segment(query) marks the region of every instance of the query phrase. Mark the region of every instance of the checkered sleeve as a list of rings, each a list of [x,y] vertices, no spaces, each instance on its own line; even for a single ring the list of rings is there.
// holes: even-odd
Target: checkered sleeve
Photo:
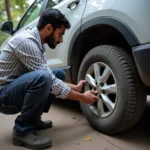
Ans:
[[[64,83],[64,82],[55,77],[55,76],[50,69],[48,69],[51,74],[52,79],[53,83],[52,85],[52,89],[51,93],[55,95],[57,98],[66,99],[71,89],[70,87],[65,84]]]

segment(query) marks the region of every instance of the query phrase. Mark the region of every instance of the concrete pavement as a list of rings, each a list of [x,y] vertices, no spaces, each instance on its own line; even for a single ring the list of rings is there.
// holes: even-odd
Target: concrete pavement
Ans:
[[[43,115],[43,120],[49,119],[53,120],[54,126],[53,128],[37,132],[41,135],[51,136],[53,141],[53,146],[48,150],[150,150],[150,103],[148,102],[147,108],[140,122],[132,129],[128,131],[115,136],[107,136],[101,133],[96,131],[90,127],[83,115],[78,104],[78,103],[72,101],[56,100],[52,106],[49,113]],[[26,148],[21,147],[13,146],[11,142],[12,129],[14,124],[14,122],[16,115],[10,116],[6,116],[0,113],[0,150],[26,150]],[[85,138],[89,136],[93,139],[90,141],[85,141]]]

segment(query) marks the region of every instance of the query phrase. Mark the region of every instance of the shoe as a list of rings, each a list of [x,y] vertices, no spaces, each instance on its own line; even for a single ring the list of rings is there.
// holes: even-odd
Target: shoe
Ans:
[[[50,138],[48,137],[43,137],[38,135],[34,132],[27,133],[25,134],[21,134],[13,132],[13,141],[12,141],[14,145],[19,146],[23,146],[30,149],[34,149],[39,150],[51,147],[52,146],[52,142]]]
[[[45,121],[41,121],[40,119],[40,121],[35,128],[35,130],[39,130],[44,129],[51,128],[53,123],[52,122],[51,120]]]

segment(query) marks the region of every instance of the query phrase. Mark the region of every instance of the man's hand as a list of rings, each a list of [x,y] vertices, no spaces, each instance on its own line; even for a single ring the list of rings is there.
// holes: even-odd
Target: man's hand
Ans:
[[[96,96],[97,92],[98,91],[87,91],[84,93],[84,97],[82,102],[88,104],[92,104],[98,101],[99,98]]]
[[[76,86],[76,90],[77,92],[81,92],[84,84],[86,83],[86,80],[83,80],[79,81],[79,82]]]

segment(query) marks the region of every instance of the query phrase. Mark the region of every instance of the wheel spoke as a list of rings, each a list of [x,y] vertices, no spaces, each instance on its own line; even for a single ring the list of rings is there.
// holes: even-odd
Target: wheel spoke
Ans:
[[[111,74],[111,72],[108,66],[106,66],[106,67],[101,77],[101,78],[100,82],[103,83],[107,82],[107,81]]]
[[[112,111],[114,109],[114,105],[110,99],[108,98],[109,97],[104,94],[101,94],[103,101],[109,110],[110,111]]]
[[[98,101],[97,102],[98,113],[100,117],[101,116],[104,114],[104,109],[103,102],[101,98],[100,97]]]
[[[98,93],[99,98],[97,102],[97,103],[92,104],[90,105],[89,103],[89,107],[92,112],[93,113],[97,116],[101,118],[107,117],[108,116],[112,113],[115,108],[117,101],[117,95],[116,97],[117,91],[117,85],[115,77],[112,70],[111,69],[108,65],[102,62],[95,62],[97,63],[93,63],[88,69],[86,73],[85,80],[87,81],[85,85],[85,90],[96,90]]]
[[[96,107],[92,105],[89,105],[90,109],[97,115],[99,115]]]
[[[94,79],[90,74],[86,74],[86,78],[85,78],[89,85],[90,85],[95,88],[96,88],[96,84]]]
[[[90,86],[87,82],[85,85],[85,91],[86,91],[90,90]]]
[[[94,73],[96,81],[99,85],[100,82],[100,65],[99,67],[98,63],[96,63],[93,65],[94,69]]]
[[[117,88],[116,84],[111,84],[113,85],[104,85],[101,89],[105,91],[107,93],[111,93],[116,94],[117,92]]]

